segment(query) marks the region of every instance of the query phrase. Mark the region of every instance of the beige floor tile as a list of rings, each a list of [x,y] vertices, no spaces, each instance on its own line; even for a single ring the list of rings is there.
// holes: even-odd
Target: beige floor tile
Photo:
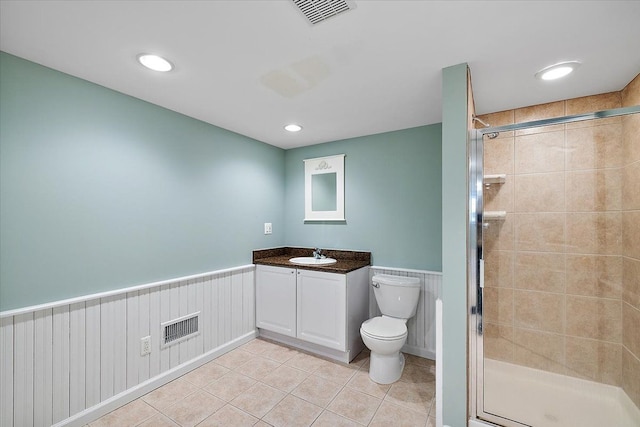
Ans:
[[[433,368],[433,372],[435,373],[435,361],[427,358],[422,357],[409,354],[404,354],[405,358],[407,364],[411,364],[426,367]]]
[[[259,356],[241,365],[234,369],[235,371],[247,376],[255,379],[260,380],[264,378],[276,370],[281,364],[273,360],[264,358]]]
[[[87,426],[92,427],[107,427],[111,426],[120,425],[120,420],[116,413],[117,410],[111,412],[92,422]]]
[[[182,378],[179,378],[162,386],[142,397],[144,401],[159,410],[161,410],[182,399],[188,395],[194,392],[198,389],[196,386]]]
[[[159,414],[155,416],[138,425],[137,427],[181,427],[170,419],[162,414]]]
[[[262,354],[267,351],[276,348],[282,348],[278,345],[261,339],[254,339],[239,347],[242,350],[255,354]]]
[[[289,393],[299,385],[310,375],[308,372],[293,368],[288,366],[283,365],[280,366],[271,373],[261,380],[261,382],[286,392]]]
[[[414,411],[408,409],[385,401],[383,401],[377,411],[369,425],[371,427],[385,427],[389,426],[402,427],[424,427],[427,420],[427,414]]]
[[[264,427],[283,426],[348,427],[365,425],[376,426],[435,426],[435,361],[405,354],[406,364],[401,380],[391,385],[376,384],[368,378],[370,351],[364,350],[348,365],[331,362],[266,340],[253,340],[248,343],[210,362],[91,423],[89,427],[118,426],[171,427],[194,426],[204,427],[219,426],[251,426]],[[250,378],[245,373],[261,379]]]
[[[279,402],[287,395],[283,392],[274,388],[261,383],[257,383],[230,402],[234,406],[256,417],[261,418],[266,414]]]
[[[336,414],[330,411],[325,410],[312,425],[314,427],[359,427],[360,424]]]
[[[257,382],[254,379],[247,377],[236,372],[229,372],[229,373],[205,387],[204,390],[228,402],[232,400],[251,387]]]
[[[225,405],[224,401],[204,391],[199,390],[170,406],[160,411],[183,427],[192,427],[199,423]]]
[[[262,420],[276,427],[306,427],[311,425],[322,412],[322,408],[292,395],[288,395],[273,408]]]
[[[346,385],[355,374],[359,367],[350,365],[342,365],[337,363],[326,361],[321,361],[323,362],[314,372],[314,374],[321,377],[342,385]]]
[[[299,353],[290,359],[285,363],[286,365],[312,373],[317,369],[323,364],[324,360],[304,353]]]
[[[436,401],[435,394],[434,392],[434,397],[432,400],[431,406],[429,412],[429,417],[434,418],[436,417]]]
[[[331,411],[361,424],[367,425],[372,419],[382,400],[345,387],[327,407]]]
[[[243,364],[256,357],[256,355],[252,353],[242,350],[238,348],[231,351],[215,359],[214,362],[225,367],[229,369],[234,369]]]
[[[278,362],[283,363],[289,360],[300,353],[300,352],[290,348],[282,346],[275,346],[272,348],[268,349],[260,355],[264,357]]]
[[[351,379],[348,383],[347,387],[370,395],[379,398],[383,399],[391,386],[390,384],[385,385],[376,383],[370,379],[368,371],[363,370],[359,370]]]
[[[259,420],[255,417],[238,409],[231,405],[229,403],[207,418],[200,424],[198,424],[198,427],[227,427],[231,426],[236,427],[249,427],[255,425]]]
[[[430,382],[435,381],[435,367],[423,366],[412,364],[405,363],[405,365],[400,381],[412,383],[426,383]]]
[[[229,372],[231,370],[213,362],[209,362],[184,375],[182,378],[201,388]]]
[[[140,399],[137,399],[117,409],[93,422],[89,424],[92,427],[123,426],[121,427],[132,426],[136,426],[148,419],[158,415],[158,411],[151,406]]]
[[[158,414],[158,411],[151,406],[140,399],[137,399],[121,407],[114,412],[118,417],[120,425],[127,425],[135,426],[148,419]]]
[[[361,367],[365,362],[369,360],[370,355],[370,351],[366,348],[360,352],[350,363],[352,365]]]
[[[325,408],[338,393],[342,387],[338,384],[317,376],[311,375],[306,379],[295,389],[290,393],[316,405]]]
[[[385,398],[385,401],[428,415],[435,393],[431,389],[431,387],[424,383],[410,383],[399,381],[392,385]]]

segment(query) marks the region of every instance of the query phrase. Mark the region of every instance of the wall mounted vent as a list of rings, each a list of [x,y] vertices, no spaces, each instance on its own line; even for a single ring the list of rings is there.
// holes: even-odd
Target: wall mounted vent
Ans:
[[[353,1],[341,0],[292,0],[299,9],[309,21],[312,24],[316,24],[337,15],[355,8],[355,4]]]
[[[161,324],[162,330],[162,347],[169,346],[180,342],[199,334],[199,312],[197,312],[192,314],[175,319]]]

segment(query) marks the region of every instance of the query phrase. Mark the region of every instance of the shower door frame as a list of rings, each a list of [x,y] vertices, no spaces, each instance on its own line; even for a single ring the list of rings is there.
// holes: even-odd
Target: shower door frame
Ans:
[[[468,391],[470,420],[487,422],[506,427],[529,427],[529,425],[484,411],[484,398],[483,385],[484,381],[483,312],[484,264],[483,241],[483,195],[484,183],[483,150],[484,144],[483,137],[487,134],[514,131],[530,128],[554,125],[640,113],[640,106],[632,106],[584,114],[567,116],[496,127],[470,130],[470,145],[468,149],[468,249],[468,300],[469,368],[469,378]]]

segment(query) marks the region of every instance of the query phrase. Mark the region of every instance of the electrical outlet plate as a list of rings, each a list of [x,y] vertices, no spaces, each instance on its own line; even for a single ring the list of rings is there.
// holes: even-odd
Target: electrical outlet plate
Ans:
[[[264,223],[264,233],[265,235],[272,234],[272,223]]]
[[[151,353],[151,338],[152,337],[148,336],[141,339],[141,356],[144,356]]]

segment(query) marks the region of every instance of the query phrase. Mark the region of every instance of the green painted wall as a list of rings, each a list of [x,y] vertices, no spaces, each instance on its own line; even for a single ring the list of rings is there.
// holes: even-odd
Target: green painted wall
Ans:
[[[0,311],[249,263],[252,249],[285,245],[372,250],[375,265],[435,270],[442,270],[441,223],[442,178],[441,128],[440,124],[322,144],[285,151],[1,52],[0,57]],[[345,153],[346,223],[304,223],[304,159]],[[274,235],[263,236],[263,222],[273,222]]]
[[[292,246],[350,249],[372,251],[374,265],[441,271],[442,266],[441,247],[441,125],[432,125],[287,150],[285,155],[286,165],[285,241]],[[345,209],[346,223],[304,223],[304,159],[326,156],[345,153]]]
[[[443,309],[443,419],[444,425],[457,426],[467,426],[467,232],[467,207],[468,203],[467,188],[467,113],[467,64],[461,64],[443,69],[442,178],[442,209]]]
[[[252,249],[283,245],[283,223],[285,151],[4,53],[0,54],[0,311],[250,263]],[[263,234],[263,222],[272,222],[275,232],[270,237]]]

